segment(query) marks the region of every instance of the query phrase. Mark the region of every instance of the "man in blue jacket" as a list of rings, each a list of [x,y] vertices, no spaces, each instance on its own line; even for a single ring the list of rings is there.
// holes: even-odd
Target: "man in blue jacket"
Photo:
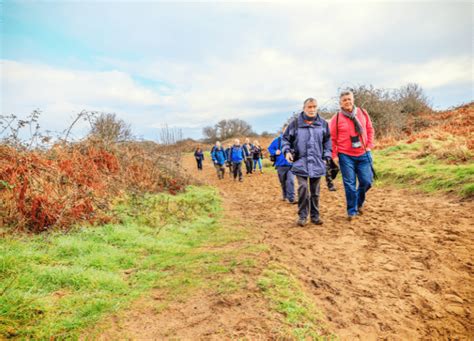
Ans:
[[[319,225],[323,224],[320,218],[319,208],[320,178],[326,174],[326,163],[331,160],[331,138],[328,123],[317,114],[317,101],[313,98],[309,98],[304,101],[303,111],[296,116],[289,124],[282,137],[282,151],[288,162],[292,163],[291,171],[295,174],[298,180],[298,216],[297,225],[302,226],[306,225],[308,213],[310,213],[312,223]]]
[[[287,201],[293,204],[296,204],[294,188],[294,175],[291,171],[292,164],[287,161],[284,155],[281,150],[282,146],[282,135],[289,124],[285,124],[282,130],[282,134],[273,140],[269,146],[268,151],[274,160],[274,165],[277,170],[278,176],[282,190],[282,200]]]
[[[235,139],[234,141],[234,145],[230,148],[229,155],[229,160],[232,164],[233,168],[233,173],[234,181],[236,181],[238,175],[239,178],[240,183],[241,182],[243,181],[242,168],[242,162],[245,158],[245,155],[239,139]]]
[[[216,141],[216,143],[211,152],[211,157],[217,172],[217,175],[219,180],[224,178],[225,170],[225,163],[227,159],[226,154],[224,149],[219,141]]]

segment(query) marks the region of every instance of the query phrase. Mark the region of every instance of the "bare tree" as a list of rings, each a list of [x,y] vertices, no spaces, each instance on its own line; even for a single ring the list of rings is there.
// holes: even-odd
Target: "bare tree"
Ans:
[[[239,136],[248,136],[255,135],[250,124],[245,121],[238,119],[232,119],[230,120],[222,120],[213,126],[215,127],[208,126],[203,129],[203,133],[207,140],[214,143],[217,139],[224,140],[234,137]]]
[[[91,123],[92,125],[90,133],[90,136],[98,138],[106,142],[119,142],[131,140],[133,137],[130,125],[121,119],[117,118],[115,113],[100,113]]]
[[[174,127],[170,128],[167,123],[163,124],[159,132],[159,140],[161,144],[167,145],[171,145],[175,144],[183,139],[183,136],[182,129]]]

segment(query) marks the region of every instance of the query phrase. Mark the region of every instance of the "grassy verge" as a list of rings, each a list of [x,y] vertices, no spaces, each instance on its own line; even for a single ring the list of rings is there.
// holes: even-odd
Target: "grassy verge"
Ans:
[[[123,217],[123,223],[95,228],[82,228],[68,234],[54,233],[36,236],[8,237],[0,240],[0,335],[4,337],[37,338],[57,337],[62,338],[77,337],[82,328],[92,325],[106,314],[119,310],[151,288],[162,288],[171,299],[189,290],[207,284],[201,274],[225,273],[231,270],[232,264],[222,264],[226,254],[204,251],[207,245],[220,245],[244,238],[243,234],[221,229],[217,222],[220,214],[219,199],[215,190],[208,188],[189,187],[186,193],[177,196],[161,195],[149,197],[142,202],[141,207],[120,203],[117,209]]]
[[[290,272],[280,265],[276,263],[272,263],[263,272],[258,282],[258,286],[271,303],[273,309],[284,315],[285,327],[280,331],[282,339],[311,340],[336,340],[335,336],[328,333],[323,321],[324,321],[322,313],[317,309],[312,301],[305,295],[303,290],[297,279],[292,276]]]
[[[470,160],[472,156],[462,144],[457,144],[452,141],[440,141],[429,139],[409,144],[401,142],[394,146],[374,151],[374,163],[380,182],[405,187],[409,186],[425,192],[452,193],[463,198],[474,197],[474,163]]]
[[[261,268],[259,256],[267,247],[256,242],[245,229],[232,222],[222,220],[220,201],[216,189],[190,186],[185,193],[174,196],[164,194],[138,198],[129,198],[116,203],[115,210],[121,218],[121,223],[95,227],[79,228],[69,233],[53,233],[31,236],[11,236],[0,239],[0,338],[41,339],[51,338],[76,339],[108,315],[125,309],[135,300],[154,289],[158,289],[163,297],[159,310],[165,309],[169,302],[183,300],[196,289],[205,289],[223,295],[245,290],[247,281],[255,280],[253,276],[235,278],[233,272],[250,273],[250,269]],[[318,320],[310,303],[299,286],[289,273],[278,270],[272,266],[263,272],[258,284],[270,303],[269,310],[275,310],[284,315],[286,329],[282,330],[282,337],[302,339],[319,336]],[[273,305],[280,298],[288,304]],[[296,308],[296,313],[289,312]]]

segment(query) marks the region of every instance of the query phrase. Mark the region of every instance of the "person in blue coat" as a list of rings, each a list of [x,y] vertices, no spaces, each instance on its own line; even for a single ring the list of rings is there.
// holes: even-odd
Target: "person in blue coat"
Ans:
[[[289,124],[285,124],[282,129],[282,133],[272,141],[268,148],[268,153],[269,151],[271,157],[274,161],[274,167],[276,168],[279,180],[282,190],[282,200],[287,201],[293,204],[297,204],[297,200],[295,199],[294,182],[295,175],[291,171],[292,164],[287,161],[284,155],[281,150],[282,148],[282,135]]]
[[[202,171],[202,162],[204,159],[204,154],[202,148],[201,148],[198,146],[195,151],[194,154],[195,160],[196,158],[197,166],[198,170]]]
[[[239,139],[235,139],[234,141],[234,145],[230,148],[229,153],[229,160],[232,164],[233,170],[233,177],[235,182],[237,178],[237,175],[241,183],[243,181],[242,166],[242,162],[245,158],[244,150],[240,144],[240,140]]]
[[[233,172],[232,166],[232,162],[230,160],[230,152],[232,145],[228,143],[225,149],[226,163],[226,165],[229,169],[229,174],[231,175]]]
[[[211,157],[214,164],[215,170],[216,168],[218,178],[219,180],[224,178],[225,172],[225,163],[227,159],[227,157],[224,149],[219,141],[217,141],[211,152]]]
[[[320,219],[319,206],[320,180],[326,173],[326,163],[330,162],[332,150],[331,145],[331,138],[328,124],[317,112],[317,101],[313,98],[309,98],[304,101],[303,107],[303,111],[296,116],[289,124],[282,137],[282,151],[287,161],[292,163],[291,171],[298,178],[298,216],[297,225],[302,226],[306,225],[308,214],[310,214],[312,223],[320,225],[324,222]]]

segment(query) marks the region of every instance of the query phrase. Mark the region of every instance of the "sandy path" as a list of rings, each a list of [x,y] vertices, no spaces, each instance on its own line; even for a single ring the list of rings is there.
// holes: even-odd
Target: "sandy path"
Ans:
[[[245,178],[243,183],[233,182],[228,176],[222,181],[218,180],[211,165],[206,162],[204,172],[196,172],[193,158],[187,158],[184,163],[189,173],[206,183],[218,187],[223,197],[226,211],[253,224],[265,243],[271,246],[271,256],[291,267],[295,275],[305,283],[309,292],[330,321],[330,328],[343,339],[354,340],[388,339],[392,340],[433,339],[474,339],[473,305],[474,299],[474,203],[458,201],[395,189],[375,188],[369,192],[366,213],[354,222],[345,221],[345,206],[342,187],[340,183],[337,192],[328,192],[324,183],[321,193],[321,218],[325,221],[323,226],[308,225],[303,228],[295,227],[297,206],[280,202],[280,191],[276,174],[254,174]]]

